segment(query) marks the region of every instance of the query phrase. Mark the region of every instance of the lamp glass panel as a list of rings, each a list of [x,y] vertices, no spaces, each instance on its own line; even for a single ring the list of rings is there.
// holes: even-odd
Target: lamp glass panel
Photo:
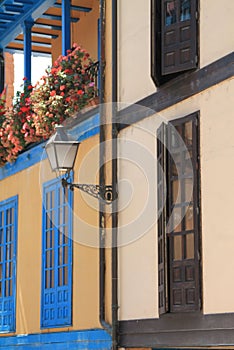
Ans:
[[[51,166],[52,170],[53,171],[57,169],[57,164],[55,150],[54,144],[51,143],[46,146],[46,152]]]
[[[78,148],[78,144],[62,144],[56,143],[55,145],[56,149],[58,165],[59,170],[61,170],[72,169],[74,165],[75,160]]]

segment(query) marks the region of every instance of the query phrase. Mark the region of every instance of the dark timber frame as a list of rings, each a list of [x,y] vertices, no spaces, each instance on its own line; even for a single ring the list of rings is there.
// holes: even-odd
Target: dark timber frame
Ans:
[[[185,73],[174,79],[163,86],[156,92],[137,102],[137,109],[134,105],[127,108],[118,113],[115,121],[118,123],[119,131],[147,117],[174,105],[207,89],[234,76],[234,52],[231,53],[208,65],[196,71]],[[142,106],[142,109],[139,107]]]

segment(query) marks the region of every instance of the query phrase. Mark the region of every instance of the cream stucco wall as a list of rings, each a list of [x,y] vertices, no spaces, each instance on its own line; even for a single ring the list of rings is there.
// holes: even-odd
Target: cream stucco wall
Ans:
[[[234,168],[234,140],[233,136],[234,124],[234,112],[232,103],[234,88],[234,78],[215,86],[160,113],[133,125],[121,131],[119,141],[119,192],[120,204],[123,208],[119,214],[120,227],[119,232],[123,245],[119,250],[119,287],[120,307],[119,314],[121,319],[154,318],[158,316],[157,283],[157,225],[155,216],[156,206],[149,194],[150,192],[155,193],[154,201],[156,202],[156,170],[154,162],[156,155],[156,129],[160,122],[182,117],[200,110],[201,207],[202,227],[201,233],[202,251],[202,288],[203,314],[234,312],[234,281],[232,277],[234,266],[234,256],[233,252],[234,242],[233,228]],[[132,222],[135,215],[137,219],[136,223]],[[151,172],[148,168],[151,161]],[[149,223],[148,231],[145,223]],[[124,242],[124,235],[128,235]],[[139,215],[142,220],[138,220]]]
[[[128,103],[136,101],[156,91],[155,85],[150,77],[150,6],[150,0],[120,0],[118,3],[118,61],[119,83],[119,101]]]
[[[120,0],[118,10],[119,21],[118,24],[118,61],[119,83],[119,102],[133,103],[155,92],[156,88],[151,78],[151,55],[151,48],[150,31],[151,21],[150,6],[151,0]],[[201,68],[221,58],[229,53],[233,52],[234,42],[234,28],[233,24],[234,12],[234,2],[230,0],[224,0],[221,4],[219,0],[200,0],[200,8],[199,13],[200,17],[199,24],[199,66]]]
[[[40,309],[41,287],[41,253],[42,231],[42,187],[44,183],[56,177],[51,171],[47,159],[1,181],[0,182],[0,201],[7,199],[18,194],[18,230],[17,263],[16,334],[25,334],[55,331],[55,329],[40,330]],[[99,231],[97,227],[98,219],[98,212],[95,207],[97,200],[90,201],[86,194],[82,195],[77,189],[74,194],[73,253],[73,297],[72,308],[73,322],[71,327],[61,328],[56,328],[56,331],[80,329],[90,329],[99,327],[99,251],[97,246],[89,244],[84,238],[89,232],[90,226],[92,237],[96,243]],[[96,175],[99,161],[97,144],[99,139],[98,134],[82,142],[74,169],[81,169],[81,181],[95,183],[97,179]],[[77,181],[77,170],[73,176]]]

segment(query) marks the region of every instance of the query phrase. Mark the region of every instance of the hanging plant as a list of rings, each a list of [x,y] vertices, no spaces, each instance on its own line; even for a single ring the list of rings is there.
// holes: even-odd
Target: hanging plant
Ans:
[[[11,162],[15,160],[19,154],[30,144],[50,137],[54,130],[56,124],[61,124],[66,118],[70,117],[85,107],[88,103],[97,93],[95,83],[97,73],[97,69],[89,55],[86,51],[76,44],[74,44],[72,50],[69,50],[67,56],[61,56],[55,61],[54,65],[46,70],[46,73],[34,87],[24,77],[23,92],[17,92],[15,100],[11,108],[5,108],[5,95],[0,95],[0,166],[7,162]]]

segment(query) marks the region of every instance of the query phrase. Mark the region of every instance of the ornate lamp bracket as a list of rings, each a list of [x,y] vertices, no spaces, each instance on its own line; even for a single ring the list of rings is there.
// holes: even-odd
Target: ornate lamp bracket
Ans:
[[[63,178],[62,180],[62,184],[63,188],[68,187],[73,191],[75,187],[90,195],[102,201],[106,204],[111,204],[116,197],[116,196],[113,195],[113,189],[111,185],[103,185],[103,186],[91,184],[81,184],[71,183],[66,180],[68,179]]]

